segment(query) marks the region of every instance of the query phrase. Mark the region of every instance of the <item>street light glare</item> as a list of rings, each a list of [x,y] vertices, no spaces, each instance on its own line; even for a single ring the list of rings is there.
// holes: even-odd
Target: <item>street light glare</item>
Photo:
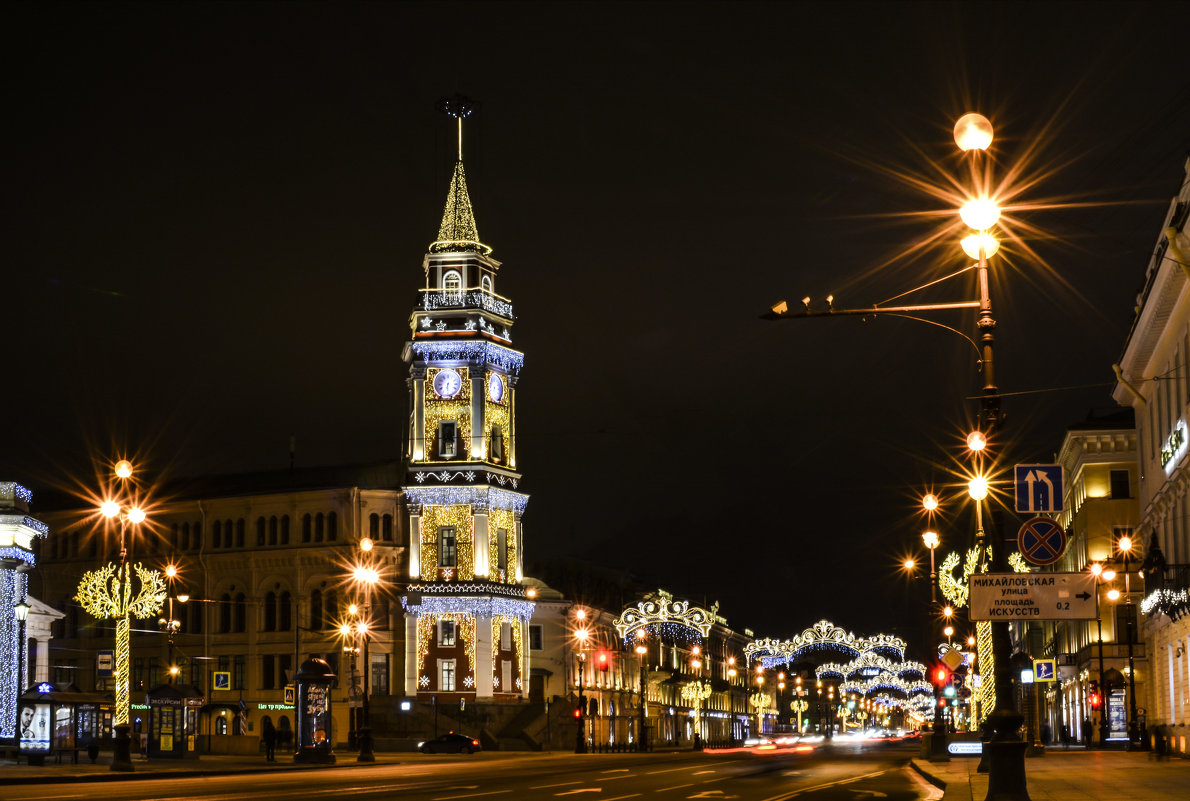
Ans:
[[[368,552],[372,550],[373,546],[373,542],[371,538],[366,536],[362,537],[359,543],[359,547],[362,552]]]
[[[104,517],[112,518],[118,515],[120,511],[120,507],[118,503],[112,500],[105,500],[100,507],[100,512]]]
[[[967,256],[973,259],[980,259],[982,247],[982,257],[989,258],[997,252],[999,247],[999,241],[993,236],[984,232],[970,234],[961,240],[961,246]]]
[[[931,493],[927,493],[922,500],[922,504],[924,509],[931,512],[937,509],[939,505],[939,500],[935,494]]]
[[[985,435],[981,432],[977,430],[972,432],[967,436],[966,441],[968,449],[974,452],[980,452],[986,448],[987,442]]]
[[[137,524],[143,523],[146,518],[146,513],[140,508],[135,507],[128,510],[127,516],[130,523]]]
[[[980,501],[984,500],[988,494],[988,482],[986,478],[982,476],[977,476],[968,481],[968,491],[970,496],[973,500]]]
[[[989,120],[981,114],[975,113],[967,113],[958,120],[954,128],[954,139],[961,151],[978,150],[986,150],[993,140],[993,129]]]
[[[983,231],[994,225],[1000,217],[1000,208],[995,201],[988,198],[977,198],[968,201],[962,206],[959,213],[962,220],[969,227],[977,231]]]
[[[1090,565],[1089,569],[1092,574],[1098,577],[1102,573],[1103,569],[1102,563],[1095,562]]]
[[[117,462],[114,467],[114,471],[117,477],[124,479],[128,478],[132,475],[133,469],[131,462],[125,459],[122,459]]]
[[[1121,536],[1118,542],[1118,549],[1122,552],[1129,553],[1132,549],[1133,544],[1131,537],[1127,536]]]
[[[932,550],[938,546],[940,542],[939,536],[936,532],[930,531],[925,531],[922,536],[925,546]]]
[[[911,559],[904,560],[903,565],[904,569],[908,570],[912,570],[915,566],[915,560]]]
[[[1109,599],[1114,601],[1118,599],[1120,595],[1119,589],[1114,588],[1108,591],[1107,596]]]
[[[1116,576],[1116,571],[1109,568],[1102,571],[1102,576],[1103,580],[1111,582]]]

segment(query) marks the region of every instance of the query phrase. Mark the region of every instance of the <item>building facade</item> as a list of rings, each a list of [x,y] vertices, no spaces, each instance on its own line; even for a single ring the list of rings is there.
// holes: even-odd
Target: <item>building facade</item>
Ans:
[[[1147,549],[1143,564],[1147,593],[1140,608],[1145,617],[1143,632],[1151,669],[1150,694],[1146,705],[1149,736],[1155,740],[1159,736],[1177,752],[1186,753],[1190,738],[1190,589],[1190,460],[1187,456],[1190,389],[1190,237],[1186,221],[1190,215],[1190,159],[1186,159],[1185,178],[1169,208],[1146,272],[1135,318],[1119,364],[1113,398],[1135,411],[1139,470],[1139,534]]]

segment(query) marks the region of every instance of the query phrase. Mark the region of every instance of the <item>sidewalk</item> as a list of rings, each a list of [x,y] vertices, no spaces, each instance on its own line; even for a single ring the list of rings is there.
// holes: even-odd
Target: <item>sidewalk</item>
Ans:
[[[1048,750],[1044,756],[1025,758],[1027,789],[1031,801],[1098,801],[1102,799],[1116,799],[1120,801],[1161,801],[1186,797],[1190,792],[1190,761],[1175,758],[1158,762],[1146,752],[1063,750]],[[923,758],[913,758],[913,766],[929,780],[944,789],[943,801],[984,801],[987,794],[987,774],[977,773],[978,758],[954,757],[950,762],[936,763]]]

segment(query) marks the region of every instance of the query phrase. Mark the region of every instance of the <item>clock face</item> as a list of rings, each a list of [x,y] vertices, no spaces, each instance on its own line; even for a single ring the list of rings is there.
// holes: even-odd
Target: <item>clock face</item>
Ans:
[[[451,398],[457,395],[460,391],[462,387],[462,379],[456,371],[449,369],[445,369],[438,372],[435,377],[433,383],[433,388],[436,394],[442,398]]]
[[[489,376],[488,387],[488,391],[489,397],[492,402],[501,403],[504,396],[504,384],[500,375],[493,373]]]

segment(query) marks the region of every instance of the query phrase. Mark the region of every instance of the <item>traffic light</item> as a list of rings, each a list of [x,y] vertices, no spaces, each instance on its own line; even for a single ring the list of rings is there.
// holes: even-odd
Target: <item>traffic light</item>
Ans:
[[[931,670],[931,678],[934,685],[939,688],[949,684],[951,674],[949,670],[945,665],[940,664]]]
[[[605,650],[600,650],[596,655],[596,663],[600,671],[606,673],[610,669],[611,663],[611,654]]]
[[[574,710],[574,717],[577,719],[582,719],[582,711],[581,707],[576,707]]]
[[[1089,685],[1088,698],[1090,705],[1093,709],[1099,709],[1102,703],[1102,697],[1099,690],[1099,686],[1097,681],[1091,681]]]

